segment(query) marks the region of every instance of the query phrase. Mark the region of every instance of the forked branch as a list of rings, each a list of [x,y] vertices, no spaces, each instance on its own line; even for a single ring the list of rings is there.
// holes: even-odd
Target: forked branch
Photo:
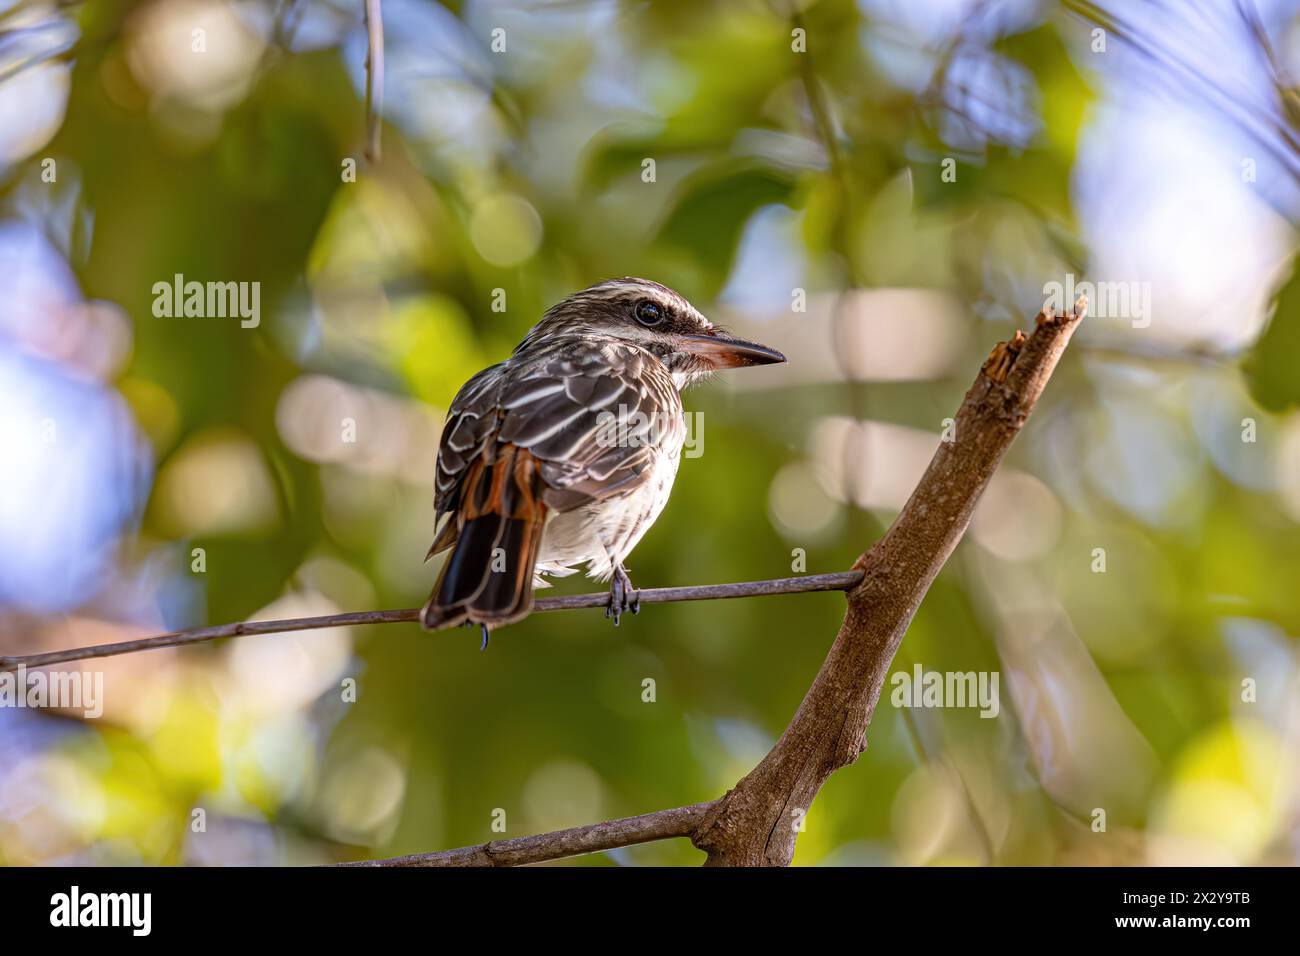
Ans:
[[[866,747],[866,733],[898,646],[929,587],[963,535],[978,501],[1002,458],[1029,417],[1085,311],[1087,301],[1081,300],[1072,312],[1060,316],[1041,312],[1030,336],[1021,332],[992,350],[955,417],[953,441],[942,441],[923,477],[887,534],[854,563],[863,580],[849,589],[845,620],[814,682],[780,740],[754,770],[717,801],[538,836],[374,862],[407,866],[516,865],[683,835],[708,854],[706,865],[787,865],[793,857],[798,811],[806,811],[831,773],[855,760]]]
[[[963,535],[984,489],[1042,394],[1087,306],[1082,299],[1069,314],[1040,313],[1030,335],[1020,332],[991,351],[957,413],[950,441],[942,441],[924,475],[889,531],[846,572],[757,582],[640,591],[641,604],[843,589],[849,601],[845,619],[814,682],[777,744],[737,785],[718,800],[534,836],[497,841],[466,848],[365,862],[369,865],[432,866],[521,865],[663,839],[686,837],[707,853],[707,865],[787,865],[793,857],[798,813],[806,811],[831,773],[855,760],[866,747],[866,733],[895,654],[926,592]],[[0,671],[48,665],[231,637],[357,624],[417,621],[416,609],[351,613],[293,620],[230,624],[116,643],[0,659]],[[602,607],[606,593],[540,599],[536,611]]]
[[[1081,299],[1074,312],[1058,316],[1040,312],[1031,336],[1018,331],[1010,342],[999,344],[988,357],[956,415],[951,441],[942,441],[917,487],[886,535],[853,565],[864,573],[863,582],[849,591],[845,620],[813,684],[779,741],[761,762],[717,803],[691,840],[708,854],[708,865],[787,865],[794,855],[796,818],[807,809],[832,772],[854,761],[866,747],[866,734],[896,651],[927,590],[965,532],[977,504],[997,466],[1033,410],[1085,310],[1087,301]]]

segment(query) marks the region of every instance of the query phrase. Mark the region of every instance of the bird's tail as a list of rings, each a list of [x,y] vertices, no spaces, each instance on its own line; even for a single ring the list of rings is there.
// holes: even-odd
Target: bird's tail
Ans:
[[[498,447],[492,461],[481,458],[472,464],[462,487],[458,508],[449,518],[451,524],[434,546],[434,552],[451,545],[452,550],[420,615],[424,628],[435,630],[470,622],[494,627],[510,623],[527,615],[532,607],[534,570],[547,511],[540,495],[541,481],[536,459],[525,449],[507,443]]]

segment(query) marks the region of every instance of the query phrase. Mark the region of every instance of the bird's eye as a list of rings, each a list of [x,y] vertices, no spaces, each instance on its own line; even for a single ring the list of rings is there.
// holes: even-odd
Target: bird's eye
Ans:
[[[664,310],[657,304],[649,300],[641,300],[634,306],[634,316],[639,323],[646,326],[653,326],[659,324],[664,318]]]

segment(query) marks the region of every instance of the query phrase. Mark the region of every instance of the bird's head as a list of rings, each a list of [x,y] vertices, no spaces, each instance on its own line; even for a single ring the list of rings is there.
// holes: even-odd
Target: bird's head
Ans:
[[[521,349],[558,336],[590,336],[594,339],[612,339],[633,344],[657,356],[668,368],[680,388],[717,370],[785,362],[785,355],[765,346],[740,339],[713,325],[681,295],[665,286],[649,280],[631,277],[609,280],[570,295],[548,311],[520,345]]]

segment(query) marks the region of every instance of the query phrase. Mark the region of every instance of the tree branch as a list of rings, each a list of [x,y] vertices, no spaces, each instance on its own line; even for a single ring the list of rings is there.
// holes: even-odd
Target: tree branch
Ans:
[[[443,867],[478,866],[514,866],[536,863],[658,840],[692,836],[717,801],[713,801],[539,835],[498,841],[446,851],[342,864],[346,866]]]
[[[239,636],[268,634],[343,626],[414,622],[419,620],[419,609],[395,609],[344,613],[314,617],[265,621],[251,621],[211,626],[107,644],[87,646],[19,656],[0,657],[0,672],[113,656],[158,648],[182,646]],[[849,589],[862,581],[862,572],[851,571],[751,582],[638,590],[640,604],[651,604]],[[610,599],[608,591],[544,598],[536,601],[533,612],[541,612],[605,607]]]
[[[783,735],[764,760],[717,803],[692,841],[709,855],[705,865],[788,865],[794,854],[797,811],[806,811],[832,772],[855,761],[867,745],[865,736],[897,649],[927,590],[963,535],[983,491],[1038,400],[1087,306],[1081,299],[1074,312],[1058,317],[1041,312],[1029,338],[1018,330],[1012,340],[994,348],[956,414],[954,440],[941,442],[925,474],[889,531],[854,566],[865,573],[862,583],[848,592],[849,605],[844,622],[814,682]]]

